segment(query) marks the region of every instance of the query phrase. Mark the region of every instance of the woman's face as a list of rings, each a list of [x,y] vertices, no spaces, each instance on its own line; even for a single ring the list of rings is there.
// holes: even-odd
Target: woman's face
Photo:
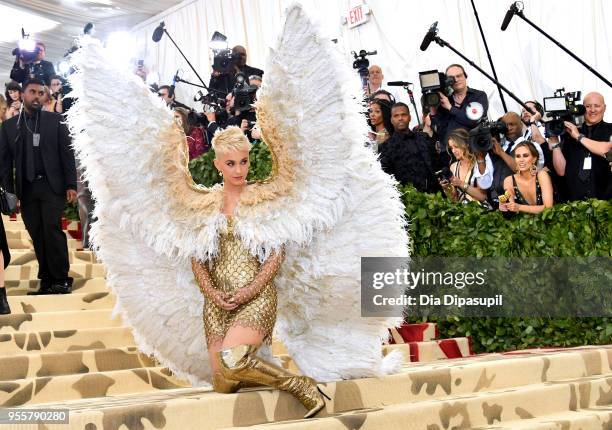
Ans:
[[[371,103],[369,109],[369,117],[372,124],[372,125],[377,126],[383,123],[383,118],[382,113],[380,108],[377,104]]]
[[[515,150],[515,159],[519,172],[528,171],[535,162],[535,158],[526,147],[522,146]]]
[[[249,171],[249,150],[233,150],[226,153],[217,154],[214,163],[215,167],[222,173],[224,183],[228,183],[234,186],[243,186],[247,183],[246,179]]]
[[[456,143],[453,139],[449,139],[449,144],[452,153],[457,160],[462,160],[464,157],[464,152]]]
[[[50,90],[52,94],[54,94],[61,90],[61,81],[58,79],[52,79],[50,85]]]
[[[17,90],[8,90],[9,97],[10,97],[12,101],[15,101],[20,100],[21,96],[21,93]]]

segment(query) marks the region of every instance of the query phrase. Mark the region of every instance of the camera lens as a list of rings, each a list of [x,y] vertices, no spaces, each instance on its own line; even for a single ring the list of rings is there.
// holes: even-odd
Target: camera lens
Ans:
[[[438,106],[440,103],[440,98],[438,94],[436,93],[427,93],[429,94],[425,94],[424,99],[425,105],[428,106]]]

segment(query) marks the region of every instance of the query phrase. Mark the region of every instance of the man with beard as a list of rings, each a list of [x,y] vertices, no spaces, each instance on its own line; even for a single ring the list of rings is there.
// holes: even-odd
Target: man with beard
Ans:
[[[435,148],[435,142],[432,138],[433,134],[429,117],[426,117],[423,132],[412,132],[409,127],[411,117],[407,105],[400,102],[393,104],[391,112],[391,121],[395,131],[393,135],[381,147],[381,153],[380,160],[383,171],[394,176],[402,185],[411,184],[418,190],[422,192],[430,192],[435,193],[441,189],[434,173],[440,165]]]
[[[72,280],[68,275],[69,267],[67,240],[60,223],[66,201],[73,203],[76,199],[76,172],[74,155],[70,146],[71,142],[68,130],[60,114],[41,110],[44,94],[44,84],[41,80],[33,79],[24,84],[23,91],[24,109],[19,115],[5,122],[0,131],[0,176],[3,180],[5,189],[15,193],[19,199],[23,221],[32,239],[39,266],[38,277],[42,286],[37,294],[65,294],[71,292]],[[15,171],[14,179],[12,172],[14,167]]]

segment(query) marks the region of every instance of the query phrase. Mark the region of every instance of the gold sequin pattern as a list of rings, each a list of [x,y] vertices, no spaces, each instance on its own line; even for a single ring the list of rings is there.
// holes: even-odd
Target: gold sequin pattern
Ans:
[[[218,342],[224,338],[229,328],[233,326],[241,326],[255,329],[264,335],[264,343],[271,343],[272,332],[276,321],[277,296],[272,276],[254,296],[253,298],[233,310],[227,311],[218,307],[208,299],[205,302],[203,315],[207,344]],[[228,293],[233,293],[237,290],[250,284],[256,277],[261,278],[262,273],[258,276],[261,266],[257,258],[250,254],[243,244],[239,237],[233,234],[233,219],[229,218],[227,229],[220,233],[219,248],[219,253],[212,263],[211,275],[215,288]]]

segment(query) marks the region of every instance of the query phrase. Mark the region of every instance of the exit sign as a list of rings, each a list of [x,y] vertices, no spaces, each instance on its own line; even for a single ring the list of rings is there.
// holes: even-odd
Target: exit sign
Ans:
[[[348,24],[348,28],[353,28],[363,24],[368,21],[369,8],[365,5],[361,4],[353,7],[349,10],[346,19]]]

